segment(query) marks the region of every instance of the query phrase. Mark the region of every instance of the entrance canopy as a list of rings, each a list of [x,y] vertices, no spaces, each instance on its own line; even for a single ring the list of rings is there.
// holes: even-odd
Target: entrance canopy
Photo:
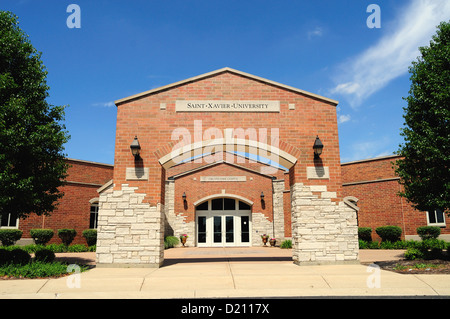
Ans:
[[[275,146],[253,140],[236,138],[220,138],[194,143],[188,144],[173,150],[171,152],[159,159],[159,163],[166,169],[183,162],[202,155],[220,152],[238,153],[245,154],[252,154],[266,159],[270,162],[278,163],[281,166],[289,170],[296,163],[297,159],[293,156]]]

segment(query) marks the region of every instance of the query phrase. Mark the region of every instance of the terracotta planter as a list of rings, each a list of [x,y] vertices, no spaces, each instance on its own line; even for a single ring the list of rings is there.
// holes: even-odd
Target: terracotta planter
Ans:
[[[264,244],[264,246],[266,246],[268,239],[269,238],[262,238],[262,240]]]
[[[276,245],[276,240],[271,240],[269,241],[272,248],[273,247]]]
[[[181,242],[183,246],[184,248],[186,243],[187,238],[186,237],[182,237],[181,240]]]

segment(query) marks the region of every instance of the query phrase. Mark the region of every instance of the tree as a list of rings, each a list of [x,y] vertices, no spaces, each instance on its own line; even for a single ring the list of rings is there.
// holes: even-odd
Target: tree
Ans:
[[[450,21],[441,23],[437,29],[437,33],[433,36],[429,46],[419,48],[421,54],[409,69],[411,84],[409,95],[406,99],[408,105],[404,109],[405,126],[402,131],[405,141],[397,153],[403,157],[396,162],[396,172],[405,190],[399,194],[404,197],[417,209],[424,211],[439,209],[445,212],[450,213]]]
[[[14,218],[19,217],[24,218],[33,213],[40,215],[47,215],[56,208],[57,202],[63,195],[58,188],[63,185],[68,167],[64,160],[63,145],[68,141],[69,137],[62,122],[64,121],[64,106],[53,106],[48,104],[46,100],[49,88],[46,82],[47,71],[41,60],[41,53],[36,51],[30,42],[27,35],[18,27],[18,17],[9,12],[0,11],[0,217],[10,214]]]

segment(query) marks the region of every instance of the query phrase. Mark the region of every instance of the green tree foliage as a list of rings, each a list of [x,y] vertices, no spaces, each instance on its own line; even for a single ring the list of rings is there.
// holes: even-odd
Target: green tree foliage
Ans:
[[[30,42],[27,35],[18,27],[18,17],[9,12],[0,11],[0,216],[9,213],[13,216],[24,218],[33,212],[39,215],[48,214],[54,210],[57,201],[63,194],[58,190],[66,176],[67,166],[64,160],[63,146],[69,138],[64,125],[64,106],[53,106],[48,104],[47,100],[49,88],[46,82],[47,71],[41,60],[41,53],[37,52]]]
[[[423,211],[432,210],[438,208],[449,213],[450,203],[450,22],[442,22],[437,29],[437,33],[433,37],[429,46],[419,48],[421,55],[418,60],[413,62],[409,70],[411,75],[411,87],[407,99],[407,105],[404,109],[405,126],[402,131],[405,141],[397,153],[404,158],[396,161],[396,172],[405,190],[399,194],[404,197],[416,208]]]

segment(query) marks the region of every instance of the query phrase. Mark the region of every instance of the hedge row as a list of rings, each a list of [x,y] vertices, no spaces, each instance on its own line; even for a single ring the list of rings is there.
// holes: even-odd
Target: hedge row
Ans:
[[[382,241],[383,242],[387,241],[392,242],[400,241],[402,230],[399,226],[382,226],[377,228],[376,228],[375,232],[379,235]],[[422,240],[433,239],[437,239],[441,232],[440,228],[435,226],[423,226],[417,228],[416,231],[419,236]],[[368,227],[358,227],[358,239],[368,242],[372,242],[371,233],[372,235],[372,229]]]
[[[3,246],[10,246],[15,244],[19,240],[20,240],[23,234],[23,231],[16,229],[0,229],[0,241]],[[50,229],[30,229],[30,236],[32,237],[36,245],[45,245],[52,239],[54,235],[54,231]],[[58,237],[61,239],[62,243],[68,246],[71,244],[77,234],[76,229],[58,229]],[[97,235],[97,229],[87,229],[82,232],[82,235],[86,240],[88,246],[96,245]]]

